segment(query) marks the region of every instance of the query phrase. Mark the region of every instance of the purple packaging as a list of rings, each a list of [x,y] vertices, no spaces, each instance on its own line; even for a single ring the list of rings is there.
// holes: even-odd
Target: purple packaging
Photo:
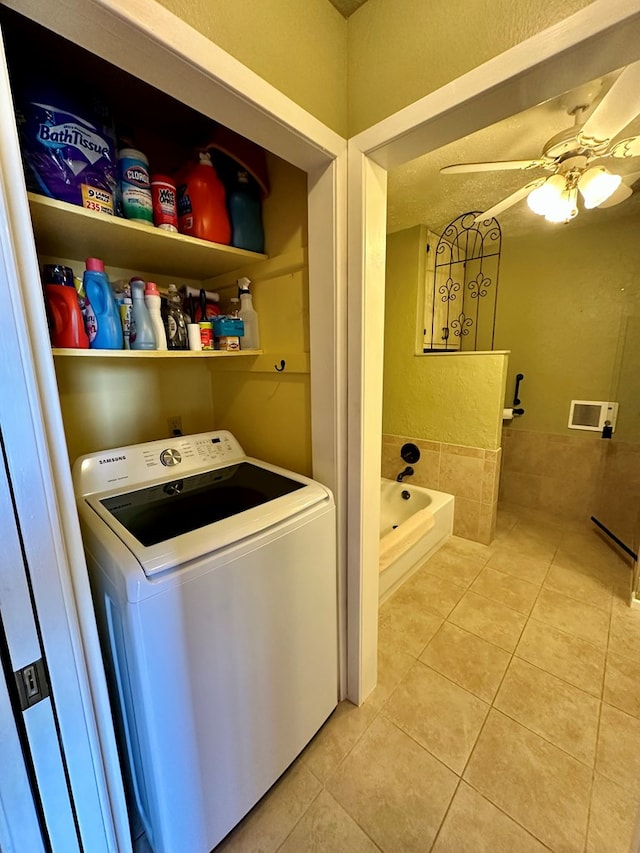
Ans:
[[[113,215],[116,183],[116,161],[115,140],[110,120],[104,108],[96,103],[78,107],[60,94],[39,92],[22,98],[17,110],[23,161],[29,190],[92,210]]]

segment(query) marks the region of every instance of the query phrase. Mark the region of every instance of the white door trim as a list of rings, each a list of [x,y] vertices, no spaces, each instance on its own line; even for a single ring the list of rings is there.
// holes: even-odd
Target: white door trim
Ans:
[[[349,611],[352,622],[349,636],[359,639],[360,661],[359,682],[348,692],[355,702],[362,702],[376,685],[376,661],[378,584],[379,489],[373,487],[372,472],[380,473],[380,437],[382,418],[382,358],[384,311],[384,261],[386,193],[381,173],[497,121],[640,58],[640,11],[637,0],[596,0],[581,11],[516,46],[366,130],[349,140],[349,285],[351,294],[349,325],[349,401],[350,423],[348,448],[350,525],[349,540],[350,587],[355,597]],[[359,566],[360,578],[354,577]]]

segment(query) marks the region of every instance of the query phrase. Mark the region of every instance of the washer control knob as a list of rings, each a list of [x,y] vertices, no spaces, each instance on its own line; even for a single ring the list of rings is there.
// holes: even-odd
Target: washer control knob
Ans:
[[[172,448],[170,448],[163,451],[160,456],[160,460],[163,465],[167,467],[172,467],[180,463],[182,458],[180,452]]]

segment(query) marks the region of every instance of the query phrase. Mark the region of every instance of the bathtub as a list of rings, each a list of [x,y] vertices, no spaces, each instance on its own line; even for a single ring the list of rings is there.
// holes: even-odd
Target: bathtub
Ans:
[[[379,569],[379,599],[381,604],[433,554],[442,546],[453,532],[454,496],[443,492],[381,478],[380,546]],[[409,499],[402,498],[403,493],[409,493]]]

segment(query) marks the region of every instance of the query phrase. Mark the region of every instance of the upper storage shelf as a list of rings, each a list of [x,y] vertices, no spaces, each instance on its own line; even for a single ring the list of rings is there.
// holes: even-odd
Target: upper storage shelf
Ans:
[[[149,272],[202,280],[266,259],[266,255],[213,243],[122,219],[92,212],[78,206],[30,193],[28,194],[38,254],[52,257],[82,259],[99,256],[107,265],[142,270]]]

